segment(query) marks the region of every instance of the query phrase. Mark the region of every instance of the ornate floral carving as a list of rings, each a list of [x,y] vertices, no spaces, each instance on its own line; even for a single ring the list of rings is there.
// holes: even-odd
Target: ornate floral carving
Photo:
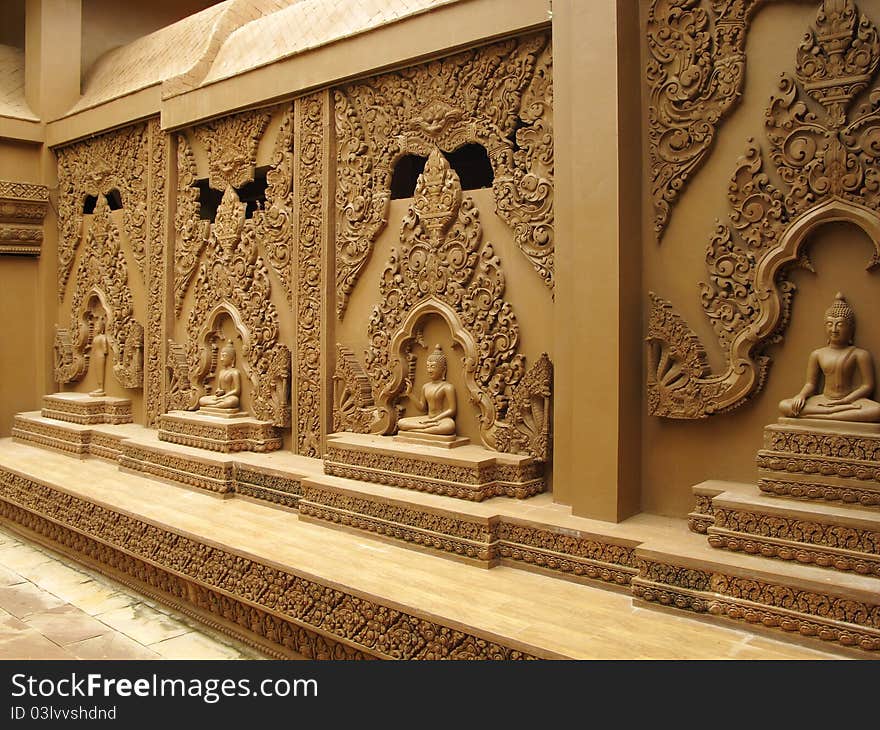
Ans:
[[[274,236],[281,235],[273,226],[285,215],[284,169],[272,168],[272,186],[268,210],[257,210],[250,219],[235,189],[254,179],[257,146],[271,115],[262,111],[244,113],[207,123],[193,132],[206,148],[209,160],[211,186],[224,192],[213,224],[199,219],[198,193],[193,186],[196,174],[194,158],[185,138],[179,137],[178,157],[181,167],[176,224],[178,243],[175,271],[175,301],[178,312],[196,270],[194,302],[188,317],[187,374],[191,387],[181,385],[183,369],[174,357],[170,365],[172,401],[188,401],[191,409],[203,394],[214,365],[214,345],[222,318],[231,318],[242,342],[242,365],[252,385],[251,408],[257,418],[279,427],[290,425],[291,413],[289,402],[291,363],[289,348],[279,342],[278,313],[271,297],[271,279],[260,250],[260,240],[266,241],[272,257],[279,258]],[[290,129],[283,123],[273,163],[283,166],[289,162],[284,150]]]
[[[764,0],[712,0],[708,11],[702,0],[652,0],[647,25],[648,57],[646,75],[649,86],[649,151],[652,175],[652,191],[655,230],[660,236],[667,225],[672,206],[689,179],[706,159],[713,143],[717,127],[721,120],[735,105],[741,96],[745,67],[745,44],[748,25],[755,10],[763,5]]]
[[[293,304],[293,294],[291,282],[291,241],[293,237],[291,219],[294,207],[293,167],[294,163],[294,128],[292,108],[288,107],[283,113],[281,126],[276,138],[272,159],[271,168],[267,173],[267,184],[265,213],[262,219],[262,238],[267,258],[284,289],[289,303]]]
[[[420,323],[428,313],[444,317],[458,346],[464,351],[464,374],[470,396],[479,409],[480,431],[484,445],[494,449],[496,421],[505,417],[511,395],[524,374],[524,357],[518,353],[518,326],[511,307],[503,298],[505,283],[499,260],[490,244],[481,244],[481,228],[476,208],[469,197],[463,197],[458,177],[437,147],[431,153],[416,186],[415,197],[402,225],[400,248],[393,251],[380,282],[380,304],[375,307],[368,326],[370,347],[365,360],[379,416],[372,428],[378,433],[393,433],[398,416],[397,403],[407,384],[411,344],[420,340]]]
[[[187,138],[181,134],[177,134],[177,163],[178,179],[177,202],[175,217],[176,243],[175,248],[174,283],[174,302],[176,315],[180,316],[184,298],[196,269],[202,253],[210,237],[210,221],[200,219],[199,192],[195,185],[198,174],[195,159]]]
[[[324,179],[327,167],[324,142],[325,130],[329,124],[329,98],[324,92],[297,99],[296,148],[298,152],[296,183],[298,233],[296,299],[297,324],[295,397],[297,418],[296,431],[297,452],[306,456],[317,457],[321,455],[325,411],[321,341],[326,241]]]
[[[341,344],[337,344],[336,367],[333,378],[334,382],[334,427],[334,432],[347,431],[358,433],[368,433],[375,414],[375,406],[369,379],[352,351]]]
[[[62,301],[82,232],[84,202],[87,196],[97,197],[117,189],[121,197],[124,221],[124,231],[134,258],[143,278],[145,274],[147,223],[147,177],[150,164],[150,150],[146,124],[138,124],[56,150],[58,158],[59,196],[58,297]]]
[[[165,341],[165,322],[167,288],[165,267],[166,255],[166,205],[165,201],[166,187],[167,138],[161,130],[158,118],[149,121],[147,125],[150,155],[148,188],[149,194],[148,216],[149,222],[147,289],[148,302],[147,307],[145,403],[145,417],[147,425],[156,425],[159,416],[163,411],[163,348]]]
[[[108,203],[104,195],[99,195],[93,219],[87,235],[86,250],[81,259],[76,275],[76,286],[71,305],[71,326],[69,331],[56,330],[55,380],[62,383],[77,381],[85,375],[88,367],[88,349],[92,339],[95,316],[91,309],[96,299],[106,318],[106,331],[112,355],[114,375],[125,388],[140,388],[143,384],[143,328],[134,320],[125,257],[120,247],[119,232],[111,217]]]
[[[166,363],[167,377],[167,386],[165,404],[165,410],[189,410],[196,407],[198,399],[198,392],[193,388],[189,375],[189,368],[187,362],[186,347],[169,339],[167,346],[167,359]]]
[[[709,281],[701,285],[701,301],[727,359],[726,370],[711,374],[696,336],[667,303],[652,295],[649,331],[649,401],[651,414],[675,418],[701,418],[735,409],[763,388],[770,363],[765,347],[781,340],[788,323],[795,286],[786,277],[792,266],[811,267],[801,248],[810,230],[828,220],[849,220],[869,231],[877,229],[877,212],[880,208],[880,177],[874,164],[880,137],[880,97],[874,97],[848,117],[846,113],[856,94],[868,84],[880,63],[880,40],[870,20],[858,14],[851,0],[827,0],[819,8],[816,32],[809,32],[797,55],[797,75],[807,92],[826,108],[825,114],[811,110],[794,79],[784,73],[766,114],[766,131],[770,146],[770,157],[784,189],[777,188],[763,170],[763,157],[755,141],[749,140],[745,155],[739,160],[729,188],[730,226],[719,225],[706,253]],[[868,268],[880,263],[880,243],[877,248]]]
[[[479,143],[487,150],[494,172],[494,188],[497,214],[514,229],[515,240],[545,282],[552,288],[553,224],[552,193],[553,153],[550,43],[546,33],[490,45],[404,71],[375,77],[334,92],[338,157],[336,198],[337,218],[336,261],[337,315],[342,316],[349,296],[371,252],[374,239],[386,224],[393,164],[404,154],[428,155],[434,147],[450,152],[467,143]]]

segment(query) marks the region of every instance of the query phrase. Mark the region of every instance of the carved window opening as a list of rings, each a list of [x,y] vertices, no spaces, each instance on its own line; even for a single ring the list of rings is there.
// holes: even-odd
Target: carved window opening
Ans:
[[[83,214],[90,215],[94,213],[97,202],[97,196],[86,195],[84,200],[83,207]]]
[[[270,169],[269,167],[261,167],[256,169],[254,179],[235,189],[240,201],[246,204],[246,219],[252,218],[255,211],[265,207],[268,184],[267,175]],[[193,185],[198,191],[199,213],[200,219],[215,222],[218,209],[223,197],[223,192],[211,187],[208,178],[203,178],[195,181]]]
[[[465,191],[492,187],[494,180],[494,172],[487,151],[483,145],[475,143],[468,143],[445,155],[454,171],[458,174],[462,190]]]
[[[467,143],[451,152],[442,153],[458,176],[463,191],[491,188],[494,181],[494,172],[487,151],[483,145],[475,143]],[[422,173],[427,160],[426,156],[410,154],[401,157],[394,166],[391,183],[391,199],[413,198],[418,178]]]
[[[267,190],[268,186],[267,178],[267,174],[271,168],[267,166],[256,168],[253,180],[236,189],[240,201],[246,204],[246,219],[252,218],[253,214],[256,210],[265,208]]]
[[[116,187],[105,194],[107,200],[108,206],[111,211],[121,210],[123,207],[122,197],[120,192]],[[98,196],[86,195],[84,199],[83,208],[83,214],[90,215],[94,214],[98,199]]]
[[[427,156],[408,154],[400,158],[394,166],[391,183],[391,199],[404,199],[413,197],[418,177],[422,174],[427,160]]]
[[[198,198],[199,206],[199,219],[214,222],[216,218],[217,212],[223,196],[223,192],[210,187],[208,178],[197,179],[193,185],[199,192]]]

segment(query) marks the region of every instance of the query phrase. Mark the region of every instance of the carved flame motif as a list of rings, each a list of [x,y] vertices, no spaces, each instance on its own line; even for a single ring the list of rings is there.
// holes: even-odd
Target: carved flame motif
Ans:
[[[465,350],[465,376],[471,400],[479,406],[481,435],[485,444],[493,449],[495,422],[506,415],[509,399],[524,373],[524,357],[518,353],[518,326],[511,307],[503,298],[505,283],[500,263],[490,244],[481,245],[481,230],[476,209],[470,197],[463,197],[458,177],[436,147],[431,153],[416,186],[414,200],[402,226],[400,248],[393,251],[380,282],[380,304],[373,310],[368,329],[370,345],[365,364],[379,412],[374,430],[391,434],[396,424],[396,404],[408,376],[408,343],[417,339],[420,319],[427,314],[439,314],[447,320],[454,338]]]
[[[58,158],[59,193],[58,300],[63,301],[67,283],[82,234],[83,206],[86,196],[98,196],[117,189],[122,199],[124,230],[142,279],[145,275],[148,192],[148,170],[150,162],[149,138],[146,124],[140,124],[59,149],[56,153]]]
[[[209,185],[216,190],[224,190],[227,186],[240,187],[253,180],[255,172],[255,163],[257,148],[271,117],[270,113],[264,111],[244,113],[233,115],[209,122],[196,128],[195,134],[207,151],[209,166]]]
[[[91,342],[92,332],[87,310],[93,298],[97,297],[107,314],[106,331],[113,362],[113,373],[125,388],[140,388],[143,384],[143,328],[134,320],[125,257],[120,247],[119,232],[111,217],[106,197],[99,194],[92,223],[86,238],[85,250],[76,273],[76,286],[71,305],[71,329],[57,331],[55,379],[61,383],[79,381],[85,374],[88,367],[87,348]]]
[[[650,88],[649,123],[649,152],[651,165],[655,231],[661,236],[667,225],[672,207],[691,176],[707,158],[720,120],[731,110],[741,97],[745,66],[745,42],[748,25],[754,12],[766,0],[711,0],[711,10],[707,11],[702,0],[652,0],[647,27],[648,57],[646,76]]]
[[[371,254],[373,241],[387,223],[393,165],[405,153],[426,156],[435,148],[451,152],[468,143],[480,144],[487,150],[494,173],[493,189],[497,213],[513,230],[516,243],[551,290],[553,286],[553,154],[551,52],[548,36],[542,34],[496,44],[436,61],[411,70],[379,76],[334,92],[337,143],[336,226],[337,315],[341,317],[358,279]]]
[[[694,360],[688,349],[702,346],[670,304],[652,295],[648,333],[649,351],[649,408],[654,415],[676,418],[700,418],[737,408],[762,388],[771,361],[761,353],[767,345],[779,341],[788,324],[794,285],[785,276],[791,266],[811,267],[801,247],[809,231],[826,220],[848,219],[871,231],[877,229],[880,209],[880,175],[876,163],[880,142],[880,94],[872,93],[868,102],[849,114],[854,97],[870,83],[880,63],[880,41],[873,25],[850,0],[826,0],[819,9],[815,29],[807,34],[797,53],[796,74],[806,92],[825,109],[811,109],[794,79],[784,73],[767,111],[765,127],[775,172],[784,187],[775,186],[763,169],[761,149],[750,139],[744,156],[739,159],[729,188],[730,226],[719,224],[707,250],[708,281],[701,285],[701,301],[728,361],[725,372],[710,374],[703,355]],[[880,237],[874,236],[876,250],[868,268],[880,264]]]

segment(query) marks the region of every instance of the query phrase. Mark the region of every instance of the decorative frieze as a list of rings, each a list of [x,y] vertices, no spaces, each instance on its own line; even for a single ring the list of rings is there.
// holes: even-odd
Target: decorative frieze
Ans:
[[[235,553],[86,500],[4,469],[0,471],[0,517],[14,521],[54,544],[70,548],[81,559],[111,569],[116,574],[148,584],[162,596],[195,607],[274,644],[318,658],[457,659],[532,659],[538,657],[517,646],[433,619],[422,618],[394,605],[385,605],[379,600],[357,595],[337,585],[324,585],[318,580]]]
[[[48,188],[42,185],[9,181],[0,181],[0,254],[28,255],[39,256],[43,239],[43,222],[49,206]]]

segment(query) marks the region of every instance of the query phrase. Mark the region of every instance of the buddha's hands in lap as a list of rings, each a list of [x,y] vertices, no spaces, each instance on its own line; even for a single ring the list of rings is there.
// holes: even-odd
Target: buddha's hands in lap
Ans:
[[[791,409],[794,416],[797,416],[803,409],[806,403],[806,397],[801,395],[797,395],[792,399],[791,404]]]

